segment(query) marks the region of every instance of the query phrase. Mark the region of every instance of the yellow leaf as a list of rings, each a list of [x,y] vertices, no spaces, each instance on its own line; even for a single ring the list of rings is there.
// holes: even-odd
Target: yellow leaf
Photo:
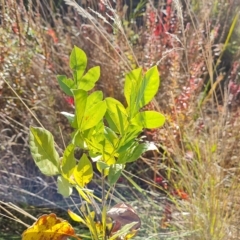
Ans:
[[[43,215],[40,217],[38,219],[33,225],[23,232],[22,236],[22,240],[43,240],[41,239],[48,240],[64,240],[68,238],[66,237],[73,237],[79,240],[81,240],[75,234],[74,230],[70,224],[66,221],[60,218],[57,218],[55,214],[53,213],[52,213],[48,215]]]
[[[73,175],[74,175],[75,180],[79,187],[83,187],[91,181],[93,176],[93,172],[92,165],[90,161],[86,155],[87,154],[83,154],[83,155],[80,160],[78,164],[74,169]]]
[[[68,210],[68,213],[72,220],[75,220],[73,221],[84,223],[82,224],[86,225],[86,223],[83,218],[76,214],[70,210]]]

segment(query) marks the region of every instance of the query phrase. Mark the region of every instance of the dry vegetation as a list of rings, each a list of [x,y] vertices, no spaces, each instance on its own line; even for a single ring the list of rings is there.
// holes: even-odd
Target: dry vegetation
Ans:
[[[238,0],[213,0],[209,1],[179,0],[140,1],[138,12],[126,7],[124,1],[97,0],[87,1],[82,7],[71,0],[65,0],[64,10],[62,1],[24,1],[2,0],[0,4],[1,15],[0,20],[0,199],[34,205],[54,205],[56,191],[53,179],[44,178],[35,168],[28,149],[28,126],[41,124],[53,133],[60,151],[64,141],[68,141],[69,127],[59,111],[71,111],[71,105],[59,89],[56,80],[56,74],[69,74],[68,58],[73,45],[77,45],[87,53],[90,66],[101,65],[101,79],[97,87],[102,90],[106,96],[111,96],[122,100],[122,87],[125,73],[138,66],[143,66],[145,70],[157,64],[161,77],[161,87],[155,101],[147,107],[163,112],[168,119],[163,129],[145,132],[148,139],[154,141],[159,147],[161,153],[144,156],[136,163],[129,166],[128,176],[136,175],[132,179],[145,190],[141,193],[133,192],[142,217],[143,225],[139,239],[163,239],[226,240],[239,239],[240,201],[239,165],[240,143],[239,99],[240,95],[239,78],[240,28]],[[141,197],[143,205],[139,206],[137,202]],[[127,185],[127,179],[122,179]],[[6,210],[6,204],[1,207]],[[3,209],[2,213],[9,215]]]

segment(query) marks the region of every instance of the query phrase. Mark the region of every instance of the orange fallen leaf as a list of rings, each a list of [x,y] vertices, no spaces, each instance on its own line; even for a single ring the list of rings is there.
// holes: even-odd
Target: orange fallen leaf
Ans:
[[[81,240],[75,234],[74,230],[70,224],[66,221],[62,219],[57,217],[54,213],[52,213],[48,215],[43,215],[40,217],[38,219],[35,223],[22,233],[22,240],[66,240],[68,236],[69,237],[73,237],[79,240]]]

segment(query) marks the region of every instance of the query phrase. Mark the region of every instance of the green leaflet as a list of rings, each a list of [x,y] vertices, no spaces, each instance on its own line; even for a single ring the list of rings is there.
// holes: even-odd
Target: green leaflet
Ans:
[[[59,176],[57,180],[58,193],[59,193],[64,197],[69,197],[72,193],[72,187],[68,180],[66,180],[63,176]]]
[[[160,80],[158,70],[156,66],[148,70],[144,76],[142,76],[142,69],[140,68],[134,70],[127,74],[125,79],[124,92],[125,97],[128,104],[128,112],[130,116],[130,119],[135,116],[140,109],[144,106],[148,104],[154,97],[158,90],[160,84]]]
[[[84,113],[86,108],[87,100],[88,95],[86,91],[79,89],[75,90],[72,90],[74,97],[75,105],[75,109],[76,113],[75,115],[77,122],[77,126],[80,130],[81,129]]]
[[[126,126],[128,126],[128,119],[127,121],[128,116],[126,110],[122,104],[114,98],[109,97],[105,99],[107,107],[106,115],[105,116],[108,123],[111,129],[118,133],[123,134],[125,130]]]
[[[70,124],[73,124],[74,122],[75,117],[74,114],[69,113],[62,111],[64,112],[60,112],[61,114],[67,118]]]
[[[62,174],[68,179],[70,178],[73,173],[74,169],[76,165],[76,160],[74,156],[74,155],[75,146],[72,144],[69,145],[68,145],[64,152],[62,159]]]
[[[102,119],[105,114],[106,110],[106,105],[105,101],[101,101],[95,104],[90,108],[86,109],[85,113],[84,114],[82,123],[80,128],[83,132],[84,131],[97,125]]]
[[[147,71],[143,78],[141,83],[137,94],[137,98],[136,102],[138,105],[138,107],[139,109],[146,105],[153,99],[157,92],[160,84],[159,72],[158,71],[157,66],[155,66],[153,67]]]
[[[161,114],[159,112],[153,111],[144,111],[136,114],[134,118],[131,120],[131,124],[140,126],[144,128],[149,128],[149,129],[161,127],[165,122],[165,117]]]
[[[71,90],[75,88],[75,84],[73,80],[71,79],[67,79],[67,77],[63,75],[58,75],[57,78],[59,84],[61,89],[63,90],[63,92],[69,96],[73,96],[73,94]]]
[[[92,93],[88,96],[87,100],[87,104],[86,108],[88,109],[89,108],[93,105],[103,100],[103,95],[102,91],[96,91]]]
[[[140,68],[133,70],[125,76],[124,92],[124,95],[126,99],[128,106],[128,110],[130,117],[135,115],[134,114],[140,109],[137,109],[136,101],[138,93],[138,89],[142,79],[142,68]]]
[[[111,187],[112,186],[117,182],[117,181],[121,175],[124,168],[124,165],[122,164],[114,164],[112,165],[111,165],[109,170],[108,177],[108,181]]]
[[[134,144],[133,144],[131,148],[130,148],[126,151],[119,154],[119,157],[117,163],[119,164],[123,164],[135,161],[145,152],[148,150],[149,145],[145,143],[141,143],[141,144],[136,143]]]
[[[75,46],[74,47],[71,53],[70,58],[70,67],[73,71],[74,80],[77,85],[78,83],[81,78],[82,77],[87,65],[87,57],[84,51],[79,48]]]
[[[83,188],[87,184],[91,181],[93,176],[93,172],[92,165],[90,161],[86,155],[87,154],[83,154],[83,155],[79,161],[78,165],[75,168],[73,173],[74,177],[75,180],[78,185],[79,186]]]
[[[88,70],[88,71],[78,82],[78,89],[82,89],[86,91],[88,91],[92,89],[95,85],[95,81],[96,83],[99,79],[100,75],[100,68],[101,67],[97,66]]]
[[[48,176],[52,176],[58,174],[59,172],[59,156],[57,152],[54,147],[54,141],[53,137],[51,133],[45,129],[36,127],[30,127],[30,137],[29,144],[31,153],[34,160],[36,164],[42,173]]]

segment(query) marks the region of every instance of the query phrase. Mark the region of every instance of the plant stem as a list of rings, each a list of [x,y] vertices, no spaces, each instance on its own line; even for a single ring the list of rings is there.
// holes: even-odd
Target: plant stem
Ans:
[[[102,173],[102,209],[105,205],[105,182],[104,171],[103,169],[101,175]]]

